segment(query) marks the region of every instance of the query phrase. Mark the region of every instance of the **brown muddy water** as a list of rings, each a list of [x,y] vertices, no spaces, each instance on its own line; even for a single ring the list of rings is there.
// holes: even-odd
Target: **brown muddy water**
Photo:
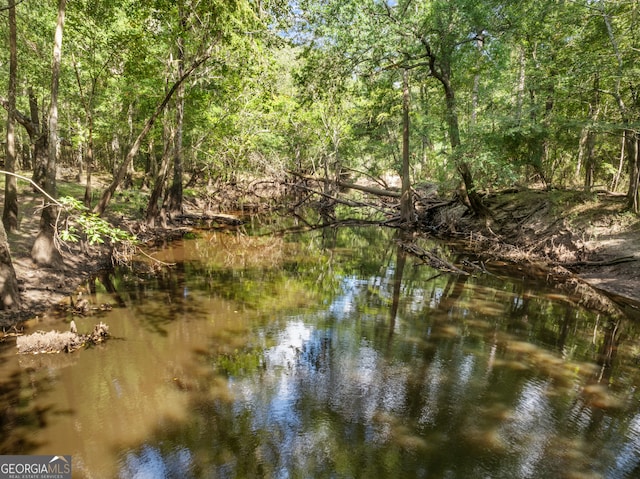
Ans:
[[[580,298],[567,296],[553,286],[507,273],[497,264],[488,273],[469,277],[440,273],[399,252],[390,230],[346,228],[280,237],[255,237],[217,232],[180,242],[154,256],[177,264],[157,275],[116,272],[87,285],[92,304],[113,304],[112,310],[74,318],[81,333],[100,321],[106,322],[115,338],[100,346],[70,354],[17,356],[14,339],[0,343],[0,454],[72,454],[74,478],[640,478],[640,332],[636,322],[623,316],[610,316],[580,307]],[[71,318],[52,314],[32,323],[30,329],[66,329]]]

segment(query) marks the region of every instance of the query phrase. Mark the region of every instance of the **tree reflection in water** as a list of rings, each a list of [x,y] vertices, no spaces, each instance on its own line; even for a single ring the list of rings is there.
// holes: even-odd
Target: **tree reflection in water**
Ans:
[[[354,261],[352,270],[335,251],[344,246],[339,236],[332,236],[328,267],[341,278],[340,288],[324,298],[323,306],[284,313],[278,324],[258,327],[257,335],[270,338],[273,345],[264,349],[259,369],[248,371],[214,370],[228,379],[234,400],[228,403],[202,397],[192,405],[198,413],[199,437],[184,441],[185,425],[158,434],[153,444],[188,444],[199,466],[198,477],[538,477],[631,477],[638,472],[637,409],[635,389],[611,390],[608,385],[615,382],[620,323],[626,320],[612,318],[605,328],[598,327],[598,314],[576,308],[572,300],[549,301],[542,292],[546,286],[531,281],[506,280],[491,276],[439,275],[425,266],[411,268],[406,278],[408,259],[400,248],[377,274],[364,277]],[[591,345],[594,328],[599,342],[597,351]],[[611,403],[594,403],[595,394]],[[588,389],[594,383],[603,390]],[[206,360],[215,363],[215,355]]]
[[[89,472],[98,461],[85,444],[109,444],[112,468],[101,471],[103,477],[398,477],[638,477],[640,470],[638,367],[634,362],[639,326],[620,316],[612,317],[577,306],[578,298],[561,297],[556,290],[530,279],[504,276],[504,271],[472,276],[442,274],[405,256],[391,237],[380,237],[379,230],[341,229],[323,237],[320,231],[289,238],[266,239],[213,237],[184,241],[183,251],[168,251],[166,260],[177,261],[180,266],[156,278],[113,277],[108,288],[128,307],[110,312],[104,320],[126,340],[109,344],[108,348],[82,356],[81,366],[65,368],[58,395],[74,405],[74,414],[61,427],[78,433],[68,443]],[[110,420],[105,428],[91,428],[95,409]]]

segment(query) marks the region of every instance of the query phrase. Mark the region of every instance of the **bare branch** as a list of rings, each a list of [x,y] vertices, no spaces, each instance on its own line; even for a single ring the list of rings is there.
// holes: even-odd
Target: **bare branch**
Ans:
[[[64,205],[51,196],[43,189],[36,183],[31,179],[27,177],[11,172],[3,170],[0,170],[0,174],[3,174],[15,177],[24,180],[28,182],[33,186],[47,198],[57,206],[64,207]]]

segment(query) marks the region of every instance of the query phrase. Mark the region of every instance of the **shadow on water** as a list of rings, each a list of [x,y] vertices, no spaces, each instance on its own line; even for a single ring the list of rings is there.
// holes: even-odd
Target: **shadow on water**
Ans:
[[[74,456],[74,467],[87,477],[142,477],[191,478],[218,477],[462,477],[594,477],[633,478],[640,472],[640,394],[637,390],[640,328],[636,323],[578,307],[577,302],[532,279],[442,274],[408,256],[389,233],[372,228],[320,231],[283,238],[230,237],[216,233],[158,252],[158,258],[178,266],[155,276],[117,273],[96,283],[91,291],[95,303],[105,296],[125,307],[111,311],[104,320],[126,340],[58,359],[78,364],[55,364],[53,358],[21,359],[16,373],[0,381],[2,403],[14,405],[1,413],[3,451],[45,452],[63,443]],[[86,327],[92,318],[77,321]]]
[[[321,267],[290,257],[278,265],[279,275],[250,268],[235,272],[193,268],[187,273],[201,279],[192,284],[256,311],[276,313],[279,318],[257,321],[246,340],[231,348],[221,348],[219,335],[210,336],[208,347],[192,350],[194,376],[184,369],[185,376],[174,385],[187,400],[188,417],[167,421],[149,433],[148,439],[118,450],[120,478],[148,473],[154,477],[594,477],[631,478],[640,473],[640,396],[636,392],[637,366],[632,362],[639,329],[621,318],[610,318],[578,308],[571,299],[557,300],[545,286],[530,280],[508,281],[490,276],[441,275],[415,266],[400,248],[374,247],[359,237],[349,242],[324,235],[318,241],[332,248],[322,253]],[[315,307],[277,307],[270,301],[281,296],[288,306],[286,288],[292,278],[304,284],[304,290],[315,293]],[[244,297],[255,286],[259,293]]]
[[[71,411],[59,409],[55,404],[43,404],[33,401],[34,397],[47,394],[52,389],[52,379],[36,375],[37,364],[29,365],[25,368],[14,368],[8,364],[6,357],[7,351],[15,348],[15,343],[12,339],[8,339],[0,343],[0,454],[28,454],[45,444],[38,436],[39,430],[46,427],[53,416],[70,415]]]

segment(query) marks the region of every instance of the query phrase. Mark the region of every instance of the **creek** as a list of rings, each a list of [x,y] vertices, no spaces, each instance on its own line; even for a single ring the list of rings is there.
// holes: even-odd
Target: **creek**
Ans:
[[[260,236],[210,231],[154,252],[155,258],[176,264],[155,274],[116,270],[88,284],[86,296],[93,305],[112,304],[113,309],[73,318],[80,332],[89,331],[99,320],[108,324],[113,337],[107,343],[71,354],[17,355],[14,341],[0,342],[0,454],[71,454],[76,478],[537,478],[640,478],[640,327],[624,315],[615,316],[582,307],[583,300],[504,264],[487,263],[488,272],[467,276],[442,273],[405,254],[395,240],[394,231],[371,227],[330,229],[280,236]],[[28,324],[30,329],[68,329],[71,316],[52,313]],[[423,242],[455,263],[459,258],[443,244]]]

